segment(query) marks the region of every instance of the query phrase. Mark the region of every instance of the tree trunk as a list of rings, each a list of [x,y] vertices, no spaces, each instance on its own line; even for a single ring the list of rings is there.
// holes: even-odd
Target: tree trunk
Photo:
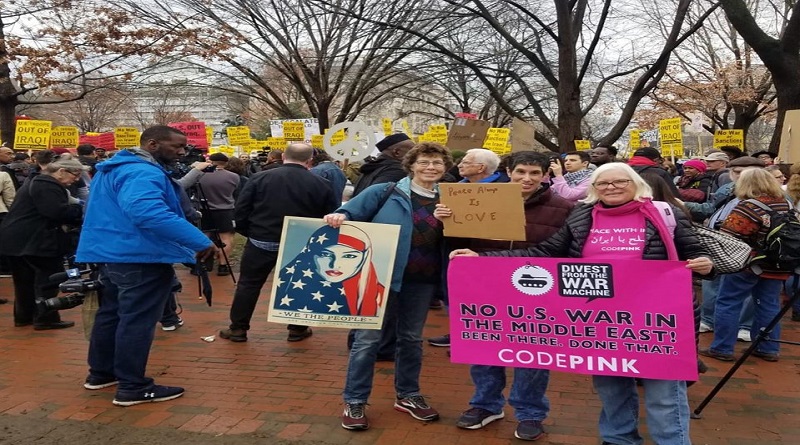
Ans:
[[[0,139],[10,147],[13,147],[15,132],[15,123],[17,100],[15,95],[10,96],[0,93]]]

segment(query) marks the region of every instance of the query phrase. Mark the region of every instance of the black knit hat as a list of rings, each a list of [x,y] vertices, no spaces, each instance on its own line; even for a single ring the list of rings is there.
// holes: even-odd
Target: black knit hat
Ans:
[[[636,150],[633,154],[633,156],[639,156],[654,160],[661,158],[659,151],[654,148],[650,147],[644,147]]]
[[[376,143],[376,146],[379,151],[383,151],[396,144],[411,139],[404,133],[397,133],[388,136]]]

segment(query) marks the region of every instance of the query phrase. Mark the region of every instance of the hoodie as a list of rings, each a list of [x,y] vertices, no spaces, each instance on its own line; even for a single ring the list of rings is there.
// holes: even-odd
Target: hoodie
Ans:
[[[149,154],[140,150],[125,150],[118,153],[110,160],[97,164],[97,173],[92,181],[92,187],[77,253],[76,261],[83,263],[194,263],[195,253],[211,246],[211,241],[198,229],[185,219],[181,206],[179,186],[171,180],[164,168],[153,160]]]

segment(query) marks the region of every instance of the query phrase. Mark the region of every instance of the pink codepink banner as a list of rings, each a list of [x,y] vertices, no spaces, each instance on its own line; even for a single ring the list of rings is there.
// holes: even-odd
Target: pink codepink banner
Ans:
[[[626,376],[655,379],[698,380],[692,300],[691,274],[683,262],[669,261],[563,259],[518,257],[514,258],[458,257],[450,262],[448,276],[450,307],[451,361],[459,363],[538,368],[582,374]]]

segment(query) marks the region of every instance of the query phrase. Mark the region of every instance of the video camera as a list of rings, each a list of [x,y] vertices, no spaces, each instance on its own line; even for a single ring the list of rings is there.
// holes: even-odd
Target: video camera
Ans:
[[[77,268],[71,268],[64,272],[54,274],[49,277],[50,283],[57,283],[60,292],[68,294],[51,298],[38,302],[38,304],[43,305],[45,310],[62,310],[74,308],[82,304],[85,298],[85,292],[97,291],[102,288],[102,284],[97,280],[90,277],[84,278],[80,277],[87,274],[91,275],[95,270],[91,269],[81,270]]]

